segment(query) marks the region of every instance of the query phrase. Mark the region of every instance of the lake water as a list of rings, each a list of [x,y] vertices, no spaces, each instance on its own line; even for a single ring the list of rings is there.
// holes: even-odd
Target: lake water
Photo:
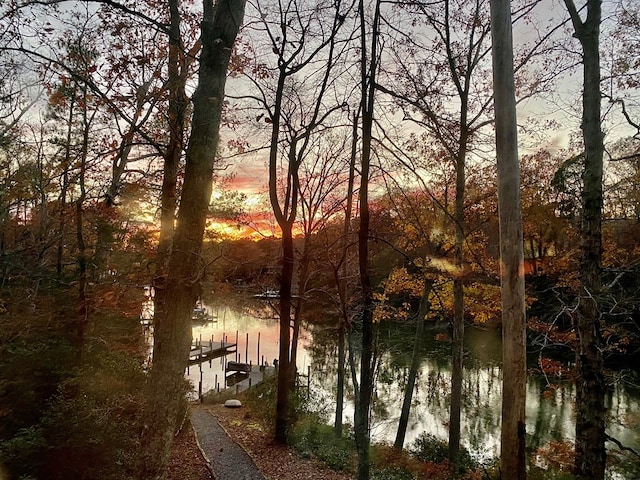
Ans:
[[[501,399],[501,340],[499,332],[468,328],[465,333],[465,358],[461,420],[462,443],[476,458],[485,460],[497,457],[499,452]],[[205,306],[215,317],[215,322],[192,326],[194,339],[220,341],[225,334],[226,341],[238,344],[237,353],[229,355],[226,359],[255,364],[266,362],[271,365],[278,355],[279,328],[273,307],[268,301],[246,299],[233,305]],[[421,343],[421,362],[405,442],[407,447],[424,431],[445,440],[448,435],[450,381],[450,344],[439,340],[439,331],[426,330]],[[381,326],[379,333],[380,356],[372,417],[372,440],[394,442],[412,352],[414,326],[396,325]],[[532,450],[555,441],[571,441],[574,436],[574,411],[575,389],[571,382],[556,378],[547,378],[531,373],[528,378],[526,419],[527,445]],[[302,332],[299,347],[298,370],[305,374],[310,366],[312,389],[316,405],[327,413],[327,421],[331,422],[335,403],[337,348],[335,344],[335,328],[314,327]],[[607,401],[609,411],[607,433],[628,447],[640,451],[640,390],[628,381],[624,371],[611,375]],[[224,359],[216,359],[211,362],[191,366],[187,375],[197,391],[200,380],[204,391],[224,387]],[[344,422],[353,424],[353,390],[347,385]],[[626,478],[615,474],[612,478]],[[609,442],[608,449],[616,448]]]
[[[242,306],[236,305],[213,306],[206,303],[202,304],[213,317],[213,321],[203,323],[193,323],[192,334],[194,341],[201,341],[205,344],[210,340],[221,342],[224,336],[225,343],[237,343],[236,352],[227,356],[226,360],[257,365],[267,364],[273,365],[279,354],[279,322],[275,315],[274,304],[261,300],[246,300]],[[202,380],[202,392],[225,388],[225,358],[222,357],[202,364],[190,366],[186,376],[193,384],[197,391]],[[298,349],[297,364],[299,372],[306,372],[311,363],[305,347],[311,340],[310,334],[303,330],[300,337]]]
[[[467,328],[465,335],[465,363],[463,375],[461,418],[461,436],[463,445],[478,459],[487,460],[499,455],[502,376],[501,367],[501,340],[499,332]],[[425,431],[443,439],[448,439],[451,370],[449,343],[437,341],[438,331],[425,331],[422,355],[405,442],[406,447]],[[531,373],[528,377],[526,399],[527,446],[531,449],[547,445],[552,441],[573,440],[575,420],[574,406],[575,388],[572,381],[550,378],[551,386],[543,376]],[[411,329],[405,329],[405,342],[389,339],[388,343],[380,341],[383,351],[377,377],[372,422],[372,438],[390,443],[394,442],[410,364],[413,340],[409,335]],[[610,376],[611,387],[607,394],[607,403],[609,410],[607,433],[637,452],[640,447],[640,392],[623,381],[624,374]],[[335,374],[323,359],[312,356],[312,366],[323,364],[327,370],[323,373],[312,367],[312,378],[317,381],[318,387],[332,385],[323,391],[335,391]],[[351,408],[345,417],[352,422],[353,412]]]

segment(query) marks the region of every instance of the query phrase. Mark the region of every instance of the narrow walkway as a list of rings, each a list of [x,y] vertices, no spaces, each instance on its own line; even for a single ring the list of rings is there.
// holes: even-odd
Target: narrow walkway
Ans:
[[[259,470],[249,455],[236,443],[231,439],[220,425],[215,417],[203,406],[196,405],[191,407],[191,422],[195,430],[198,443],[211,467],[215,480],[266,480]]]

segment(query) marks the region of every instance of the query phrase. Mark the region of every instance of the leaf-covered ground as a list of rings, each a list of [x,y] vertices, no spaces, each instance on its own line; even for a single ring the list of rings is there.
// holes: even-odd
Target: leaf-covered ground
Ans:
[[[169,480],[210,480],[214,479],[197,445],[193,429],[188,425],[183,428],[179,435],[175,438],[174,442],[171,462],[169,468]]]
[[[252,458],[267,480],[348,480],[352,478],[349,474],[329,470],[314,459],[303,459],[291,448],[274,444],[272,436],[267,427],[254,418],[249,410],[244,408],[238,409],[227,409],[220,405],[208,405],[207,407],[217,419],[233,440],[240,444]],[[215,477],[211,476],[206,463],[200,452],[195,439],[193,429],[189,426],[175,439],[169,480],[210,480]]]

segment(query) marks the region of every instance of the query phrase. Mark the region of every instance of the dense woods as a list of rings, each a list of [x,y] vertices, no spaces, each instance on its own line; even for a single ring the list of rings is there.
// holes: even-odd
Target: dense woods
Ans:
[[[336,354],[327,358],[338,374],[330,412],[336,441],[355,441],[354,475],[359,479],[384,478],[372,471],[370,420],[379,400],[374,386],[381,367],[380,331],[408,330],[409,372],[393,449],[406,452],[405,437],[411,408],[425,391],[418,388],[420,340],[435,328],[450,341],[451,381],[448,387],[448,442],[438,478],[525,478],[535,472],[524,419],[526,377],[541,369],[550,392],[559,369],[576,384],[575,436],[570,440],[570,466],[554,474],[599,480],[611,475],[611,445],[637,463],[639,454],[610,435],[606,396],[613,373],[640,361],[640,62],[640,5],[633,1],[449,0],[406,2],[332,0],[248,1],[240,0],[48,1],[11,0],[0,7],[0,478],[90,479],[165,478],[173,437],[188,419],[186,368],[191,340],[191,311],[203,292],[278,290],[279,351],[273,434],[277,443],[291,443],[293,429],[302,414],[297,396],[296,357],[301,328],[313,322],[335,333]],[[460,427],[465,329],[472,325],[503,331],[502,458],[493,467],[471,468]],[[146,337],[139,318],[144,286],[155,294],[153,339]],[[352,404],[355,416],[344,425],[345,402]],[[637,388],[638,371],[625,376]]]

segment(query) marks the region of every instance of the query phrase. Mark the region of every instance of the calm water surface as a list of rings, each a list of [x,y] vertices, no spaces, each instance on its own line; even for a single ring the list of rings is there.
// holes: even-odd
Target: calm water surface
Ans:
[[[498,332],[468,328],[465,333],[465,358],[461,423],[463,444],[477,459],[491,459],[499,454],[501,401],[501,338]],[[228,356],[227,360],[271,364],[278,356],[278,323],[273,306],[266,301],[247,299],[234,305],[208,305],[205,298],[205,306],[215,317],[213,322],[193,326],[193,339],[220,341],[224,334],[226,341],[238,344],[237,353]],[[450,360],[450,343],[436,340],[439,332],[426,330],[421,343],[421,360],[405,442],[407,447],[424,431],[446,440],[448,434],[451,365]],[[413,326],[381,326],[379,334],[380,355],[372,416],[372,437],[374,441],[394,442],[414,341]],[[528,378],[526,419],[529,448],[547,445],[552,441],[572,440],[574,436],[574,411],[575,389],[570,381],[530,374]],[[317,408],[326,413],[327,421],[332,422],[335,401],[337,348],[335,344],[335,329],[312,327],[301,334],[297,364],[300,372],[305,373],[311,367],[311,382]],[[609,411],[607,433],[629,447],[640,451],[640,391],[624,379],[624,372],[611,376],[607,400]],[[200,380],[204,391],[224,387],[224,366],[222,358],[191,367],[187,375],[197,391]],[[344,423],[353,424],[353,390],[347,385]]]
[[[194,341],[202,341],[206,344],[210,340],[220,342],[224,338],[225,343],[237,343],[236,352],[227,356],[225,360],[245,363],[273,365],[279,354],[279,323],[274,310],[275,305],[267,301],[257,300],[246,301],[241,305],[227,305],[213,306],[205,301],[203,305],[213,317],[212,321],[200,324],[195,322],[192,327],[192,334]],[[195,390],[198,390],[201,379],[203,392],[219,388],[224,390],[225,386],[224,358],[223,357],[198,365],[191,365],[186,376],[194,385]],[[299,372],[307,372],[311,360],[305,348],[311,341],[311,335],[304,330],[299,339],[297,364]]]

